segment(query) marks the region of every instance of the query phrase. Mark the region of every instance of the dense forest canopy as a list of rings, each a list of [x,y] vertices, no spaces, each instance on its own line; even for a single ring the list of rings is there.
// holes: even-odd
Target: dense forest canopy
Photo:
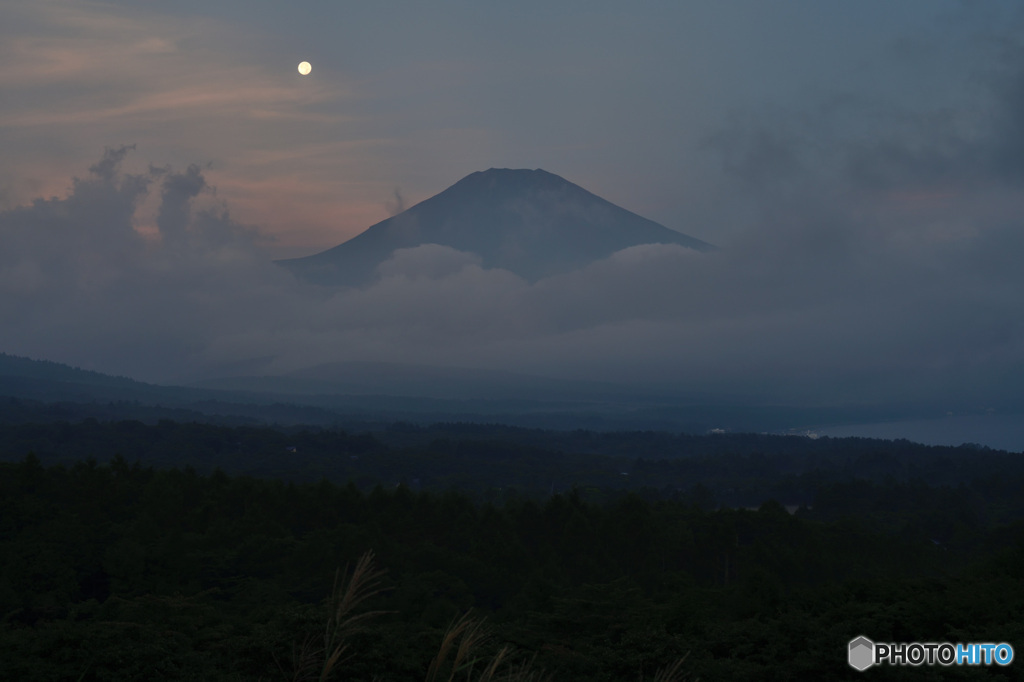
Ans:
[[[676,673],[692,679],[836,679],[858,674],[846,664],[845,644],[860,634],[882,641],[1021,642],[1024,601],[1024,465],[1019,454],[974,447],[936,448],[908,442],[722,434],[556,432],[467,424],[393,424],[360,434],[320,428],[276,428],[191,422],[86,421],[0,424],[0,639],[9,655],[0,664],[5,679],[300,679],[321,650],[336,573],[372,550],[383,575],[360,609],[378,613],[347,634],[345,657],[332,671],[338,679],[422,679],[452,623],[484,623],[491,636],[478,642],[481,661],[500,659],[566,680],[650,679],[687,657]],[[891,679],[914,676],[1006,676],[1014,667],[965,670],[886,669],[873,672]]]

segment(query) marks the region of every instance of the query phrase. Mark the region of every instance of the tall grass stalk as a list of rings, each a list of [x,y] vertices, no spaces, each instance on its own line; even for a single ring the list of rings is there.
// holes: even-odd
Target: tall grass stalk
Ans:
[[[388,612],[382,611],[355,612],[364,602],[382,591],[379,585],[384,572],[375,566],[374,555],[371,549],[360,557],[351,573],[336,571],[323,638],[323,646],[316,646],[310,638],[300,647],[293,648],[293,667],[292,682],[327,681],[341,662],[346,660],[350,636],[363,629],[365,621]],[[550,676],[535,668],[533,659],[513,663],[513,649],[505,645],[489,660],[478,652],[490,635],[483,618],[477,618],[466,612],[452,622],[443,635],[437,653],[431,661],[424,682],[454,682],[457,678],[472,682],[550,682]],[[687,679],[682,669],[688,653],[667,668],[659,669],[652,682],[683,682]],[[481,672],[473,676],[479,666]]]
[[[472,617],[468,611],[452,623],[444,634],[437,653],[428,668],[425,682],[438,682],[439,676],[446,667],[448,659],[454,649],[454,657],[450,665],[450,670],[445,682],[452,682],[464,673],[467,682],[474,680],[473,671],[479,664],[484,666],[479,675],[475,678],[476,682],[542,682],[549,678],[541,672],[533,669],[533,661],[527,661],[514,665],[508,664],[512,654],[510,646],[504,646],[488,661],[475,653],[489,636],[483,620]]]
[[[653,682],[684,682],[687,678],[682,668],[685,661],[689,654],[689,652],[680,658],[670,667],[658,670],[653,678]],[[700,682],[698,678],[692,682]]]
[[[346,571],[336,571],[323,638],[323,647],[315,646],[309,639],[299,648],[293,649],[293,673],[291,677],[293,682],[304,682],[308,680],[327,681],[338,664],[347,658],[345,654],[349,646],[349,638],[364,627],[365,621],[387,612],[381,611],[368,611],[356,614],[356,609],[368,599],[381,592],[379,584],[384,571],[375,567],[373,550],[368,550],[358,560],[351,574]]]

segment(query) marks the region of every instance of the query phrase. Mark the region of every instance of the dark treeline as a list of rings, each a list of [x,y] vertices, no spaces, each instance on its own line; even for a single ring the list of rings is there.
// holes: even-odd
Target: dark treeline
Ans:
[[[228,473],[306,481],[354,482],[360,490],[404,484],[413,490],[459,490],[475,499],[496,503],[525,498],[542,500],[555,493],[575,490],[587,502],[612,502],[625,491],[634,491],[650,500],[679,500],[706,509],[756,507],[772,499],[810,519],[825,520],[853,517],[899,529],[909,526],[943,543],[969,540],[974,528],[1024,519],[1024,456],[972,446],[934,447],[903,441],[740,434],[693,435],[652,432],[563,432],[522,429],[497,425],[442,424],[426,427],[400,423],[361,433],[315,428],[277,428],[163,421],[151,425],[136,421],[103,422],[88,419],[78,422],[0,423],[0,460],[18,461],[31,451],[45,464],[78,462],[92,458],[104,463],[117,454],[129,462],[160,468],[189,466],[203,474],[219,468]]]
[[[292,679],[301,646],[322,637],[335,572],[372,548],[387,573],[367,608],[384,611],[353,637],[338,679],[422,679],[447,624],[467,609],[488,617],[495,647],[505,641],[560,680],[644,680],[690,651],[684,670],[703,679],[853,679],[857,674],[845,662],[845,644],[860,633],[879,641],[1021,642],[1024,634],[1024,526],[991,521],[949,504],[957,490],[917,483],[854,481],[820,486],[816,504],[833,510],[834,519],[812,519],[814,509],[791,515],[775,501],[754,509],[704,509],[689,500],[664,498],[656,490],[606,493],[602,502],[589,501],[579,488],[541,499],[508,496],[498,505],[455,491],[414,491],[404,485],[363,490],[354,483],[298,482],[139,465],[123,458],[46,466],[32,456],[0,467],[0,676],[20,680],[183,679],[225,680]],[[320,438],[345,445],[344,458],[388,451],[372,438],[310,433],[280,435],[282,447],[306,447]],[[964,679],[1011,674],[1010,668],[871,670],[882,679]],[[925,522],[934,518],[951,525],[950,542],[936,541]],[[109,425],[145,437],[174,426]],[[188,439],[198,451],[216,448],[195,432]],[[104,425],[80,425],[102,435]]]

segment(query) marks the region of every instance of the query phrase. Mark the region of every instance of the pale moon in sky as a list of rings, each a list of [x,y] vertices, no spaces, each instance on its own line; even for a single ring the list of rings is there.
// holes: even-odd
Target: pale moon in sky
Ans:
[[[311,64],[306,61],[302,61],[298,66],[298,70],[300,74],[304,75],[308,75],[311,71]]]

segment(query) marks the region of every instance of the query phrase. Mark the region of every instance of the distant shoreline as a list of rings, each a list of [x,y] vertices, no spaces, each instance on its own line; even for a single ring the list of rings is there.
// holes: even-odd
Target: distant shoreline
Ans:
[[[957,446],[967,443],[975,443],[979,445],[1012,452],[1024,452],[1024,414],[1002,414],[955,415],[931,419],[919,419],[825,427],[814,429],[819,435],[834,437],[863,437],[889,439],[901,438],[928,445],[944,445]]]

